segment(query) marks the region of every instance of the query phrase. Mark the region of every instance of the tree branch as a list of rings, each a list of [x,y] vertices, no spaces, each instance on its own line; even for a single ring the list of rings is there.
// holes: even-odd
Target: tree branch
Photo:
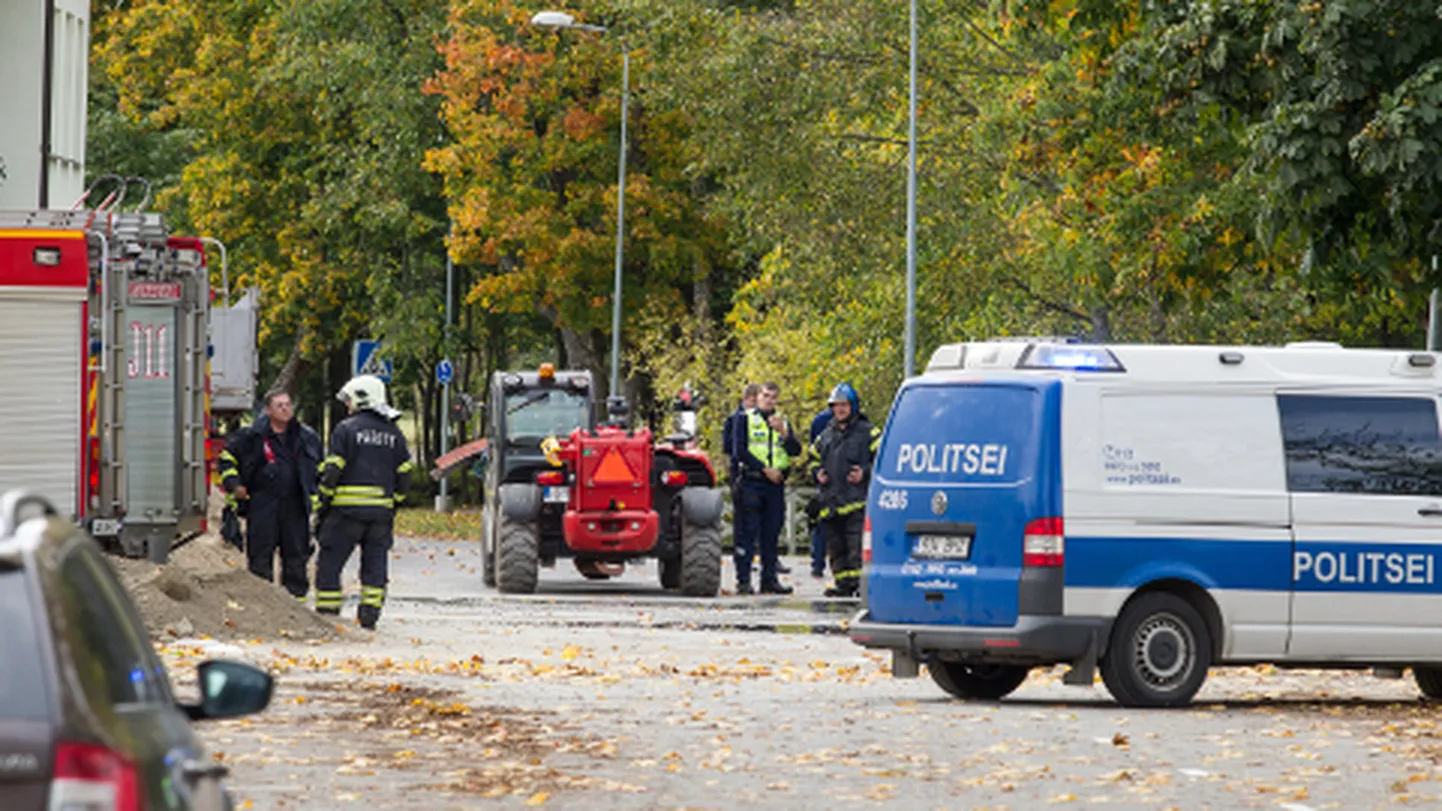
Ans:
[[[1067,304],[1055,301],[1035,291],[1022,278],[1012,275],[1002,277],[1004,282],[1018,289],[1024,294],[1035,301],[1047,310],[1074,318],[1085,323],[1090,327],[1094,325],[1091,316]]]

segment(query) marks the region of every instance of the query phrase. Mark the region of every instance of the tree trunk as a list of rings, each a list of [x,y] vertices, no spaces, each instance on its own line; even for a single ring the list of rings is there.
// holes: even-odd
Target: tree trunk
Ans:
[[[307,374],[310,362],[303,358],[301,351],[302,342],[307,332],[306,326],[302,325],[297,329],[290,353],[285,363],[266,392],[273,391],[283,391],[295,398],[299,382]]]
[[[584,333],[563,327],[559,330],[568,363],[572,368],[580,368],[590,371],[593,379],[593,388],[597,402],[603,402],[609,394],[609,372],[602,354],[596,350],[599,332]]]
[[[1109,317],[1109,310],[1106,306],[1098,305],[1092,309],[1090,314],[1091,330],[1091,340],[1096,343],[1106,343],[1112,341],[1111,327]]]

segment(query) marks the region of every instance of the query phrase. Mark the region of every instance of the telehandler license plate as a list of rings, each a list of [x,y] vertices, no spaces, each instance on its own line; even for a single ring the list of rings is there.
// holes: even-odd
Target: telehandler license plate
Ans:
[[[545,503],[566,503],[569,499],[569,487],[565,486],[549,486],[544,488],[543,497]]]

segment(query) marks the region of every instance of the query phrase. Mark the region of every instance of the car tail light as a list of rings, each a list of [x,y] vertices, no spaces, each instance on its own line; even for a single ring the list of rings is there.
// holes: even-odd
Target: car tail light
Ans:
[[[565,475],[563,471],[544,471],[537,474],[536,479],[537,483],[544,486],[557,486],[565,484]]]
[[[662,478],[663,484],[670,487],[680,487],[685,486],[688,482],[688,475],[685,471],[677,470],[664,471]]]
[[[130,761],[118,753],[99,745],[61,742],[56,745],[54,775],[50,793],[49,808],[53,811],[139,811],[144,807],[136,769]]]
[[[1028,523],[1024,530],[1023,565],[1037,567],[1061,567],[1064,562],[1064,539],[1063,520],[1059,517],[1049,517],[1034,520]]]
[[[862,536],[862,557],[863,563],[870,563],[872,559],[872,528],[869,514],[864,520]]]

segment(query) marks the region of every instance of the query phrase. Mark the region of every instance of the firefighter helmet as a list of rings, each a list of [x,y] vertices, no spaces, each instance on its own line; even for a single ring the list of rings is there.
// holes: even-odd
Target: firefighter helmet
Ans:
[[[337,395],[337,399],[358,411],[367,409],[382,412],[388,411],[386,400],[386,391],[384,382],[372,375],[361,375],[354,377],[343,386]]]
[[[842,402],[846,402],[851,405],[853,412],[859,410],[859,396],[855,389],[848,382],[841,382],[833,388],[828,398],[828,405]]]

